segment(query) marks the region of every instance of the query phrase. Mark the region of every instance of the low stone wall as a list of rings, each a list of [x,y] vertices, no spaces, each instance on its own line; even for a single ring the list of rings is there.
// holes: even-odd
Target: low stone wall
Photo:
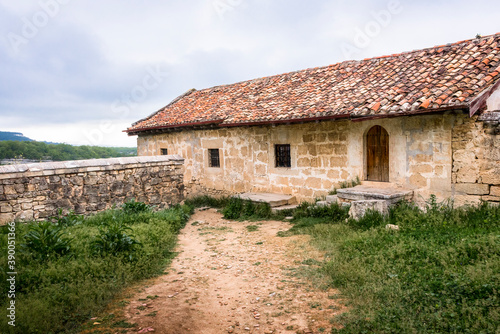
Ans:
[[[56,215],[59,208],[66,211],[73,210],[79,214],[90,214],[108,209],[115,205],[120,205],[132,198],[161,208],[176,204],[183,200],[184,186],[183,181],[184,175],[184,159],[176,155],[171,156],[155,156],[102,159],[0,166],[0,224],[15,220],[37,220]]]

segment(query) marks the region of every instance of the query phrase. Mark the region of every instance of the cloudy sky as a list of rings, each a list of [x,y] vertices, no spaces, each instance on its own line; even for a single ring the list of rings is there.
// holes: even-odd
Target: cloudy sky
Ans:
[[[481,0],[434,1],[386,0],[338,0],[115,0],[89,1],[77,0],[0,0],[0,131],[22,132],[33,139],[82,145],[135,146],[135,139],[121,132],[133,122],[147,116],[191,88],[199,89],[339,62],[402,52],[474,38],[477,33],[488,35],[500,32],[499,18],[500,2]]]

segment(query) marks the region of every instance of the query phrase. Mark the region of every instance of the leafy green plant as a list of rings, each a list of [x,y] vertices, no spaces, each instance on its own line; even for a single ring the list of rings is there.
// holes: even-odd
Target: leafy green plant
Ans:
[[[125,214],[136,214],[144,212],[147,212],[151,210],[150,206],[142,202],[136,202],[135,199],[130,199],[130,200],[126,202],[122,205],[122,209]]]
[[[142,246],[142,244],[136,240],[132,234],[132,229],[120,222],[115,220],[112,224],[99,228],[99,234],[96,239],[91,242],[91,247],[96,254],[103,255],[111,254],[116,255],[121,255],[130,260],[133,260],[133,255],[138,248]]]
[[[72,210],[65,214],[63,214],[63,210],[62,209],[58,209],[57,211],[57,215],[51,218],[50,220],[51,220],[57,225],[63,227],[67,227],[72,226],[76,224],[81,223],[84,219],[82,215],[78,215]]]
[[[21,244],[21,248],[27,253],[28,253],[33,257],[43,261],[47,260],[52,256],[56,257],[60,256],[67,255],[71,252],[71,239],[64,236],[65,234],[61,226],[54,225],[50,222],[40,222],[42,223],[30,225],[28,233],[24,237],[25,242]]]

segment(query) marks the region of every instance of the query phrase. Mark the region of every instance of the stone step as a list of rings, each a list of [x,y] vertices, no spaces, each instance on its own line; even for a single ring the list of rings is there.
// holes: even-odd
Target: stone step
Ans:
[[[337,203],[338,201],[338,196],[336,195],[330,195],[326,196],[326,202],[331,203]]]
[[[245,193],[235,196],[244,200],[248,200],[257,203],[268,203],[272,208],[296,204],[297,202],[295,196],[289,195],[278,194],[268,193]]]
[[[403,200],[411,200],[413,197],[413,191],[411,190],[401,188],[385,187],[382,188],[362,185],[351,188],[341,189],[337,189],[337,195],[339,199],[350,202],[354,201],[375,200],[385,200],[389,206]]]
[[[286,205],[277,207],[273,207],[272,210],[273,213],[276,213],[287,210],[294,210],[300,206],[296,204],[291,204],[293,205]]]

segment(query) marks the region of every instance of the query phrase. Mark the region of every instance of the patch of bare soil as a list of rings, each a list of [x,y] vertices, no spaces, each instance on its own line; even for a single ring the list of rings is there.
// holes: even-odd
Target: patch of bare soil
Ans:
[[[343,312],[343,308],[334,297],[339,292],[335,290],[321,290],[319,282],[306,273],[323,259],[323,254],[309,246],[308,236],[276,237],[277,231],[286,231],[291,227],[289,223],[276,221],[257,223],[227,221],[213,209],[195,212],[181,233],[178,248],[179,253],[165,275],[160,277],[132,299],[126,310],[127,321],[138,324],[137,328],[128,333],[145,333],[150,332],[166,334],[199,333],[207,334],[234,333],[311,333],[330,332],[333,326],[329,321],[337,314]],[[258,225],[258,230],[250,232],[250,225]]]

